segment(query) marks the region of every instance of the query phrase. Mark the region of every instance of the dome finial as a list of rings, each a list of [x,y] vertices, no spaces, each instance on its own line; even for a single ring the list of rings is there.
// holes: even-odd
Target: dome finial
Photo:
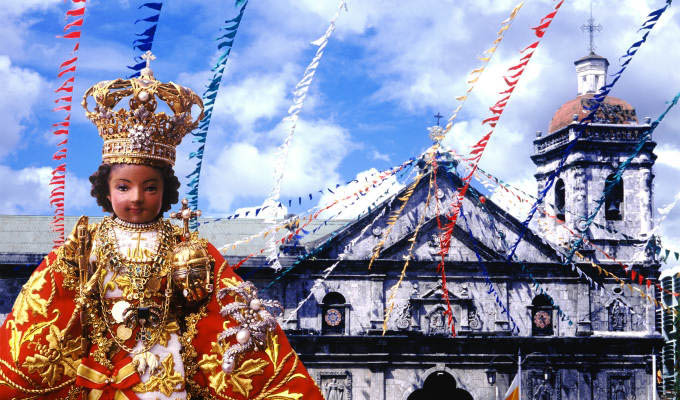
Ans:
[[[592,8],[592,0],[591,0],[590,5],[590,17],[587,22],[588,23],[581,26],[581,30],[589,34],[589,55],[595,55],[594,34],[596,32],[600,32],[602,29],[602,25],[598,24],[596,25],[593,17]]]

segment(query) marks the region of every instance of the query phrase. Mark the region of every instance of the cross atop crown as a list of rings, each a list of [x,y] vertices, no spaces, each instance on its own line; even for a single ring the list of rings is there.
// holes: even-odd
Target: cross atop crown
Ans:
[[[156,59],[155,55],[149,50],[148,50],[143,54],[140,57],[146,61],[146,68],[150,68],[150,62]]]
[[[188,206],[188,201],[185,197],[182,202],[182,209],[178,212],[174,212],[170,213],[170,218],[173,219],[183,220],[183,237],[188,240],[190,238],[189,223],[190,218],[197,218],[201,216],[201,210],[192,211]]]

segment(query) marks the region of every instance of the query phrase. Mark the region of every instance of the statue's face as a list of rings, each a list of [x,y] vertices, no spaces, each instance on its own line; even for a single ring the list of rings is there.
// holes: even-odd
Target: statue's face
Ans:
[[[125,221],[133,223],[145,223],[153,221],[159,214],[162,206],[163,186],[163,181],[161,173],[158,169],[145,165],[117,164],[111,170],[109,177],[109,193],[108,198],[117,217]]]

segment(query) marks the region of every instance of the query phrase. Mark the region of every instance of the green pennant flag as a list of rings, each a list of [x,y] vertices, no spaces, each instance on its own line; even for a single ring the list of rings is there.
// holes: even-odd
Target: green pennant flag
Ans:
[[[680,254],[678,252],[674,252],[674,254],[677,262],[678,260],[679,262]]]

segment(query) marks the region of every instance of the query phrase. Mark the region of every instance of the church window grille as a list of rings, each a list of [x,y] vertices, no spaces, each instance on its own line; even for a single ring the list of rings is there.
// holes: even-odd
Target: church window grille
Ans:
[[[339,292],[330,292],[324,297],[321,309],[322,313],[322,334],[339,335],[345,334],[347,309],[348,306],[344,297]]]
[[[551,336],[554,334],[553,325],[553,315],[554,307],[550,297],[542,293],[534,298],[530,307],[531,313],[532,336]]]
[[[624,192],[623,179],[619,179],[614,185],[611,191],[605,196],[605,216],[606,220],[621,220],[623,208]],[[605,188],[611,184],[609,183],[615,181],[615,175],[610,173],[605,182]]]

